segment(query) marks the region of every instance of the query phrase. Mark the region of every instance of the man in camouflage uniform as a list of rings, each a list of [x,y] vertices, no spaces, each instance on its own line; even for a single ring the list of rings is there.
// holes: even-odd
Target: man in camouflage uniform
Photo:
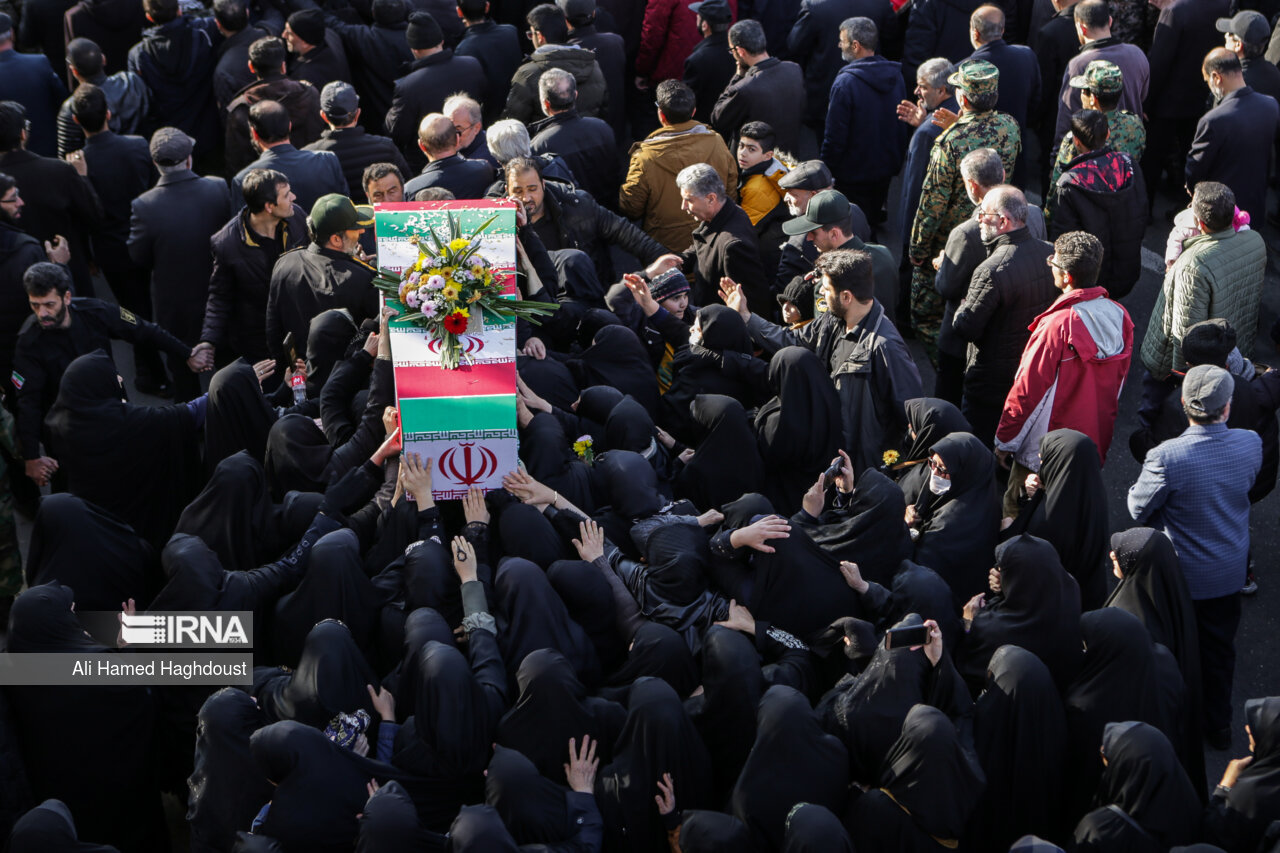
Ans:
[[[937,364],[936,343],[942,317],[944,302],[934,286],[935,271],[930,261],[942,251],[953,228],[971,216],[974,206],[966,191],[959,164],[966,154],[978,148],[989,147],[998,152],[1007,174],[1011,174],[1021,143],[1019,127],[1012,117],[993,108],[997,100],[999,71],[994,65],[983,60],[968,60],[947,79],[955,88],[961,111],[958,120],[939,136],[932,149],[910,238],[909,258],[914,267],[911,285],[911,322],[932,363]]]
[[[1082,108],[1100,111],[1106,115],[1110,132],[1108,143],[1112,150],[1129,155],[1135,164],[1140,162],[1146,146],[1146,130],[1140,117],[1129,111],[1117,109],[1124,84],[1122,70],[1116,64],[1103,60],[1096,60],[1089,63],[1083,75],[1072,77],[1069,82],[1071,87],[1081,89]],[[1078,155],[1072,136],[1069,132],[1062,140],[1052,172],[1049,191],[1044,206],[1049,207],[1056,192],[1057,181],[1069,162]]]

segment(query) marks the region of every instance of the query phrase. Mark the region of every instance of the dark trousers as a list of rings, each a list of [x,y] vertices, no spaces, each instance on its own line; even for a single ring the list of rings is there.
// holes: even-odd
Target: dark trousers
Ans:
[[[142,319],[150,321],[153,317],[150,290],[150,277],[148,272],[133,262],[124,244],[103,240],[95,244],[98,263],[120,306],[129,310]],[[133,346],[136,380],[158,384],[165,382],[165,374],[159,353],[152,347],[145,345]]]
[[[965,356],[954,356],[939,348],[935,381],[934,396],[952,403],[958,407],[961,405],[963,394],[963,379],[965,367]]]
[[[1223,597],[1193,601],[1198,630],[1201,672],[1204,727],[1206,733],[1213,733],[1230,727],[1232,712],[1232,690],[1236,655],[1234,641],[1241,617],[1241,597],[1237,592]]]
[[[1187,153],[1195,134],[1198,118],[1176,118],[1150,117],[1147,122],[1147,143],[1141,163],[1147,190],[1149,209],[1160,186],[1160,178],[1167,167],[1171,179],[1178,185],[1185,184],[1185,165]],[[1183,198],[1179,207],[1187,205],[1189,199]]]
[[[976,398],[965,392],[961,405],[962,413],[971,426],[972,434],[981,440],[985,446],[992,448],[1003,407],[1004,397],[996,398]]]
[[[1177,389],[1180,385],[1171,377],[1164,379],[1157,379],[1148,370],[1144,369],[1142,375],[1142,394],[1138,410],[1138,414],[1141,424],[1150,430],[1154,427],[1167,397]]]

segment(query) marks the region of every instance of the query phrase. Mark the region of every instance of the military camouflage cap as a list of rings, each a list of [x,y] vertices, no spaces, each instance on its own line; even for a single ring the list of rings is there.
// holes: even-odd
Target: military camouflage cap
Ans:
[[[1070,80],[1070,86],[1079,89],[1086,89],[1098,93],[1113,93],[1121,91],[1123,87],[1123,73],[1119,66],[1111,62],[1102,60],[1094,60],[1089,63],[1083,75],[1073,76]]]
[[[999,70],[995,65],[984,60],[970,60],[961,63],[956,71],[948,77],[948,83],[969,93],[975,95],[992,94],[998,92]]]

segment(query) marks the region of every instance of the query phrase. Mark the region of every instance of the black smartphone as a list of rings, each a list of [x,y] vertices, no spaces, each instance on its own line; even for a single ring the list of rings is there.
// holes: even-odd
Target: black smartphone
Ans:
[[[828,487],[834,483],[836,477],[842,474],[843,470],[843,459],[835,461],[823,474],[824,482],[824,487]]]
[[[893,628],[889,629],[885,635],[885,648],[892,649],[926,645],[929,640],[929,627],[924,625]]]
[[[283,345],[289,360],[288,364],[291,368],[296,362],[298,357],[296,350],[295,340],[293,332],[288,332],[283,340]]]

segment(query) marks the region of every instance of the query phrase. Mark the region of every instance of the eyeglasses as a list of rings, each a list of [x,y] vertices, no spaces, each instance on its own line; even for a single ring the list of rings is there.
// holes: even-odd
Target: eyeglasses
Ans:
[[[20,202],[20,196],[17,188],[14,188],[11,195],[5,198],[0,199],[0,203],[7,204],[14,204]]]
[[[1066,268],[1056,262],[1056,254],[1054,255],[1050,255],[1046,260],[1047,265],[1060,271],[1067,272]]]
[[[526,30],[525,34],[531,42],[534,38],[535,34],[537,31],[531,28]]]
[[[979,219],[988,219],[992,218],[1001,219],[1005,219],[1004,215],[996,211],[990,211],[979,209],[978,212]]]
[[[944,466],[930,458],[929,463],[930,468],[940,476],[949,479],[950,475]]]
[[[455,124],[452,128],[458,132],[459,137],[475,126],[474,124]]]

